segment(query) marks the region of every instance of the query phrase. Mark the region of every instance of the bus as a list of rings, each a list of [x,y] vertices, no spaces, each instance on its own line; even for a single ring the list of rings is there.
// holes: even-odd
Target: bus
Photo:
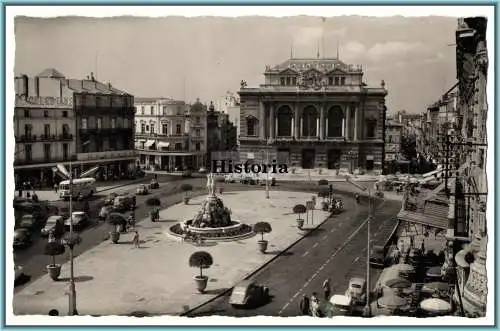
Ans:
[[[73,180],[73,193],[72,195],[73,199],[86,198],[93,195],[96,191],[96,182],[95,178],[80,178]],[[60,199],[65,200],[69,199],[70,195],[70,180],[66,180],[59,183],[59,195]]]

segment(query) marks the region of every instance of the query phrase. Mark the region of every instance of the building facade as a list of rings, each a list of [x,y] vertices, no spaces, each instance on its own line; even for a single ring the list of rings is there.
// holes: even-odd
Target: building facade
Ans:
[[[14,170],[17,181],[29,181],[49,185],[60,180],[52,169],[59,163],[69,166],[70,160],[75,176],[93,168],[97,177],[118,177],[135,171],[134,166],[135,153],[133,149],[133,121],[134,117],[133,96],[104,83],[96,81],[92,75],[85,80],[69,79],[55,69],[49,68],[34,77],[23,75],[15,78],[16,101],[14,115],[16,148],[15,153]]]
[[[402,124],[391,119],[386,120],[385,143],[385,161],[388,162],[397,161],[401,154],[401,146],[403,131],[403,126]]]
[[[487,20],[483,17],[458,19],[458,27],[456,32],[457,72],[459,91],[457,123],[459,129],[455,134],[454,153],[451,157],[451,164],[455,163],[457,170],[451,185],[451,191],[448,234],[450,251],[450,267],[456,264],[458,283],[458,288],[455,297],[457,303],[462,303],[466,316],[485,316],[486,310],[488,290],[487,283],[486,255],[488,240],[488,232],[486,218],[486,207],[488,188],[486,168],[487,148],[487,121],[488,105],[486,96],[488,63],[488,55],[486,41],[486,32]],[[458,300],[458,294],[463,298]]]
[[[267,66],[264,74],[265,83],[255,88],[246,87],[246,82],[241,81],[240,98],[240,156],[242,161],[254,159],[263,152],[280,163],[287,162],[289,166],[307,169],[315,168],[348,169],[354,167],[381,174],[384,161],[385,98],[387,94],[383,80],[380,87],[368,87],[362,81],[363,71],[361,66],[348,65],[335,58],[297,59],[293,58],[273,67]]]
[[[160,170],[171,171],[197,168],[206,162],[206,113],[202,106],[200,109],[198,102],[191,106],[182,101],[165,98],[136,98],[135,106],[137,110],[135,126],[136,127],[135,146],[138,153],[139,165],[150,170]]]

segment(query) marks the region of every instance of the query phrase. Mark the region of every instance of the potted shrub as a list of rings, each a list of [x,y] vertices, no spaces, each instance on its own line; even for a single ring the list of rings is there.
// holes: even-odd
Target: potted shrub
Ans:
[[[63,244],[59,241],[51,241],[46,244],[45,250],[45,254],[51,256],[52,258],[52,264],[47,265],[46,267],[49,274],[52,280],[56,281],[59,277],[61,272],[61,265],[55,263],[55,256],[63,254],[65,252],[65,248]]]
[[[268,245],[268,241],[263,238],[264,233],[269,233],[273,230],[272,229],[270,224],[266,222],[259,222],[254,225],[253,231],[258,234],[261,234],[261,240],[258,241],[259,249],[261,253],[265,253],[267,249]]]
[[[189,261],[189,267],[200,268],[200,274],[194,277],[197,286],[197,290],[201,293],[203,293],[207,286],[208,278],[207,276],[203,275],[203,269],[209,268],[213,263],[213,259],[209,252],[202,251],[197,251],[190,256]]]
[[[146,205],[149,206],[160,206],[161,204],[160,200],[156,197],[151,197],[146,200]]]
[[[321,198],[322,198],[322,210],[327,211],[328,209],[328,204],[326,201],[330,194],[329,191],[329,187],[327,186],[322,186],[319,191],[318,193],[318,197]]]
[[[293,207],[293,213],[298,215],[297,222],[297,227],[300,229],[302,229],[304,222],[305,221],[301,218],[301,214],[303,214],[307,212],[306,206],[305,206],[301,204],[298,204]]]
[[[107,222],[112,225],[112,229],[109,233],[109,237],[111,241],[112,242],[116,244],[117,244],[120,238],[120,230],[124,228],[125,227],[127,222],[124,215],[119,213],[110,213],[107,218]]]
[[[183,200],[185,205],[189,204],[190,199],[191,197],[191,193],[193,189],[192,185],[188,184],[189,183],[185,183],[181,185],[181,191],[184,192],[184,196]]]
[[[322,179],[318,181],[318,185],[321,186],[328,186],[329,184],[328,180],[324,179]]]

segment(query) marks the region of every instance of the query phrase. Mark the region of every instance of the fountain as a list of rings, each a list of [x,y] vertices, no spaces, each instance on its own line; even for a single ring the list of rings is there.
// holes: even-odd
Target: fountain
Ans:
[[[206,240],[218,240],[222,241],[237,240],[254,235],[251,226],[231,219],[231,210],[225,206],[221,198],[216,195],[215,180],[212,173],[207,176],[207,186],[208,194],[201,204],[201,209],[196,213],[192,219],[183,221],[170,227],[170,233],[175,236],[181,237],[189,234],[198,236]]]

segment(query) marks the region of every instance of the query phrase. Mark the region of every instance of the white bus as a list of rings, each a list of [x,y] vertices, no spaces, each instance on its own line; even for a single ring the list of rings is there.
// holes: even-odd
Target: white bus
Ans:
[[[95,178],[81,178],[73,180],[73,199],[82,198],[86,198],[93,195],[96,191],[96,182]],[[66,180],[59,183],[59,197],[64,200],[69,199],[70,195],[70,180]]]

